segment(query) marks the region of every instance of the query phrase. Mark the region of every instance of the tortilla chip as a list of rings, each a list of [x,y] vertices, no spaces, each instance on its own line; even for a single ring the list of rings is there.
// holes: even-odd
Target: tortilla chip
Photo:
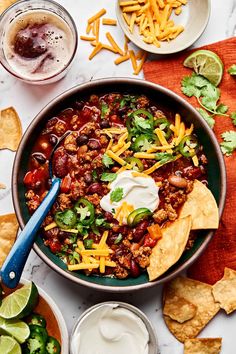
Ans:
[[[198,281],[187,278],[177,277],[166,285],[164,289],[164,300],[170,297],[169,294],[174,294],[179,297],[183,298],[189,302],[195,305],[197,309],[195,316],[191,319],[183,323],[182,324],[172,319],[168,316],[164,315],[164,319],[168,328],[177,339],[181,342],[183,342],[188,339],[196,337],[199,333],[206,325],[216,314],[220,309],[219,304],[215,302],[212,293],[212,286]]]
[[[187,199],[182,208],[179,215],[180,218],[186,217],[188,215],[192,215],[192,225],[191,230],[206,229],[217,229],[219,225],[219,218],[218,207],[214,197],[210,190],[202,183],[196,179],[194,182],[193,190],[188,194]]]
[[[183,323],[190,319],[191,319],[195,316],[197,311],[197,307],[193,304],[182,297],[180,297],[176,295],[170,291],[166,295],[168,296],[164,299],[164,303],[163,314],[180,323]]]
[[[198,338],[194,339],[189,339],[185,341],[184,346],[184,354],[219,354],[221,349],[222,338]]]
[[[6,189],[6,185],[2,183],[0,183],[0,189]]]
[[[22,130],[21,123],[19,117],[17,113],[13,107],[11,107],[0,111],[0,149],[9,149],[13,151],[16,151],[22,136]]]
[[[15,214],[8,214],[6,215],[1,215],[0,218],[0,251],[1,249],[0,256],[0,267],[2,266],[13,245],[15,241],[18,229],[18,223]]]
[[[17,1],[18,0],[1,0],[0,3],[0,14],[4,11],[11,5]]]
[[[213,285],[213,295],[215,299],[216,302],[219,302],[221,308],[225,310],[227,314],[228,314],[236,310],[236,271],[233,270],[229,268],[225,268],[224,270],[224,274],[223,278]]]
[[[147,269],[150,281],[155,280],[169,269],[173,265],[178,261],[182,254],[185,248],[189,235],[191,224],[191,216],[186,216],[185,218],[179,219],[170,224],[170,226],[162,229],[162,238],[158,241],[156,245],[152,250],[150,257],[150,263]]]

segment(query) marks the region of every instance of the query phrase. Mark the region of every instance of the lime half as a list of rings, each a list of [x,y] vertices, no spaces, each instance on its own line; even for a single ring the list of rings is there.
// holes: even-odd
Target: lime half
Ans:
[[[38,292],[37,288],[33,282],[30,282],[14,292],[3,299],[2,304],[0,308],[0,317],[7,319],[13,319],[22,318],[30,314],[36,305],[38,301]]]
[[[186,58],[183,64],[184,64],[185,67],[192,68],[196,73],[201,75],[208,79],[213,85],[218,86],[221,81],[223,73],[224,67],[223,63],[219,57],[218,55],[211,51],[207,50],[197,50]]]
[[[0,317],[0,333],[12,336],[13,337],[21,344],[24,343],[29,336],[30,334],[30,330],[28,325],[24,322],[20,320],[12,320],[14,319],[7,320]]]
[[[7,336],[0,336],[0,353],[9,354],[21,354],[22,352],[21,348],[19,344],[14,338]]]

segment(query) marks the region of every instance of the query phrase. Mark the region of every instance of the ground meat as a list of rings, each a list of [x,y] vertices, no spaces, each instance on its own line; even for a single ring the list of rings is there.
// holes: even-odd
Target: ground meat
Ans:
[[[79,129],[78,128],[80,124],[80,120],[78,115],[73,115],[71,120],[70,123],[72,126],[73,130]]]
[[[83,126],[83,127],[80,131],[81,136],[83,134],[88,135],[96,131],[96,129],[100,128],[99,127],[98,124],[97,124],[94,122],[88,122],[87,124]]]
[[[167,220],[168,216],[167,212],[165,211],[167,210],[161,209],[157,211],[153,214],[153,218],[156,223],[161,224],[165,221]]]
[[[60,195],[59,193],[58,200],[60,210],[64,210],[72,207],[72,204],[70,196],[64,193],[61,193]]]
[[[101,197],[96,193],[95,194],[89,195],[86,196],[86,199],[96,206],[99,206],[100,204]]]
[[[139,98],[138,96],[137,102],[137,106],[138,110],[140,108],[144,108],[148,106],[149,104],[149,100],[148,98],[144,96],[140,96]]]
[[[127,278],[129,274],[128,270],[124,268],[118,264],[117,265],[114,270],[115,276],[119,279],[123,279]]]
[[[173,193],[169,193],[171,194],[167,197],[165,199],[166,202],[172,205],[173,208],[175,209],[179,206],[183,204],[186,201],[187,197],[187,193],[186,195],[185,190],[179,190]]]
[[[66,124],[66,123],[60,120],[58,120],[55,125],[54,128],[54,133],[55,131],[56,135],[61,136],[65,133],[67,129]]]
[[[165,203],[164,207],[167,213],[168,217],[168,219],[172,221],[176,219],[177,219],[178,216],[176,211],[175,210],[172,206],[171,204]]]
[[[135,260],[141,268],[145,268],[148,267],[149,263],[150,263],[149,258],[151,253],[151,249],[150,247],[146,247],[142,246],[137,250],[133,251],[133,256],[135,259]]]
[[[64,144],[65,149],[69,152],[75,152],[77,151],[77,147],[76,140],[77,134],[75,133],[71,133],[73,134],[69,134],[65,139]]]
[[[129,270],[131,265],[131,254],[127,254],[129,255],[125,255],[117,257],[117,260],[120,265],[125,268]]]
[[[86,183],[82,180],[74,180],[71,187],[71,195],[74,200],[78,200],[77,199],[84,196],[85,195]]]

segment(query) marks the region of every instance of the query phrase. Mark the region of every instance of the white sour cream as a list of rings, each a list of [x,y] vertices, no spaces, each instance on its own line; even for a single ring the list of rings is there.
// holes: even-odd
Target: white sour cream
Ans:
[[[128,171],[124,171],[118,174],[117,178],[111,183],[110,188],[111,186],[110,192],[101,199],[100,204],[102,209],[108,212],[112,212],[112,210],[116,209],[124,202],[126,202],[134,207],[134,210],[143,207],[147,208],[152,212],[158,208],[159,202],[159,198],[158,194],[159,190],[153,178],[149,176],[145,177],[139,176],[134,176],[133,173],[135,174],[135,171],[130,170]],[[111,202],[111,193],[118,187],[122,188],[123,192],[123,198],[118,202]]]
[[[83,317],[73,334],[72,339],[71,346],[73,354],[120,354],[124,353],[135,354],[148,354],[149,348],[148,344],[149,340],[149,335],[146,327],[142,320],[137,315],[130,311],[115,304],[106,304],[96,308]]]

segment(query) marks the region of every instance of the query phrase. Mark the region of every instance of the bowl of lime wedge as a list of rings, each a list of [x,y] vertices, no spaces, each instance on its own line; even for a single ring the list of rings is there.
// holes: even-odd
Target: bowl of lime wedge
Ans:
[[[48,294],[43,290],[30,281],[22,280],[19,286],[15,289],[9,289],[0,283],[0,353],[8,354],[35,353],[62,354],[68,354],[68,346],[69,340],[67,328],[63,317],[59,308]]]

